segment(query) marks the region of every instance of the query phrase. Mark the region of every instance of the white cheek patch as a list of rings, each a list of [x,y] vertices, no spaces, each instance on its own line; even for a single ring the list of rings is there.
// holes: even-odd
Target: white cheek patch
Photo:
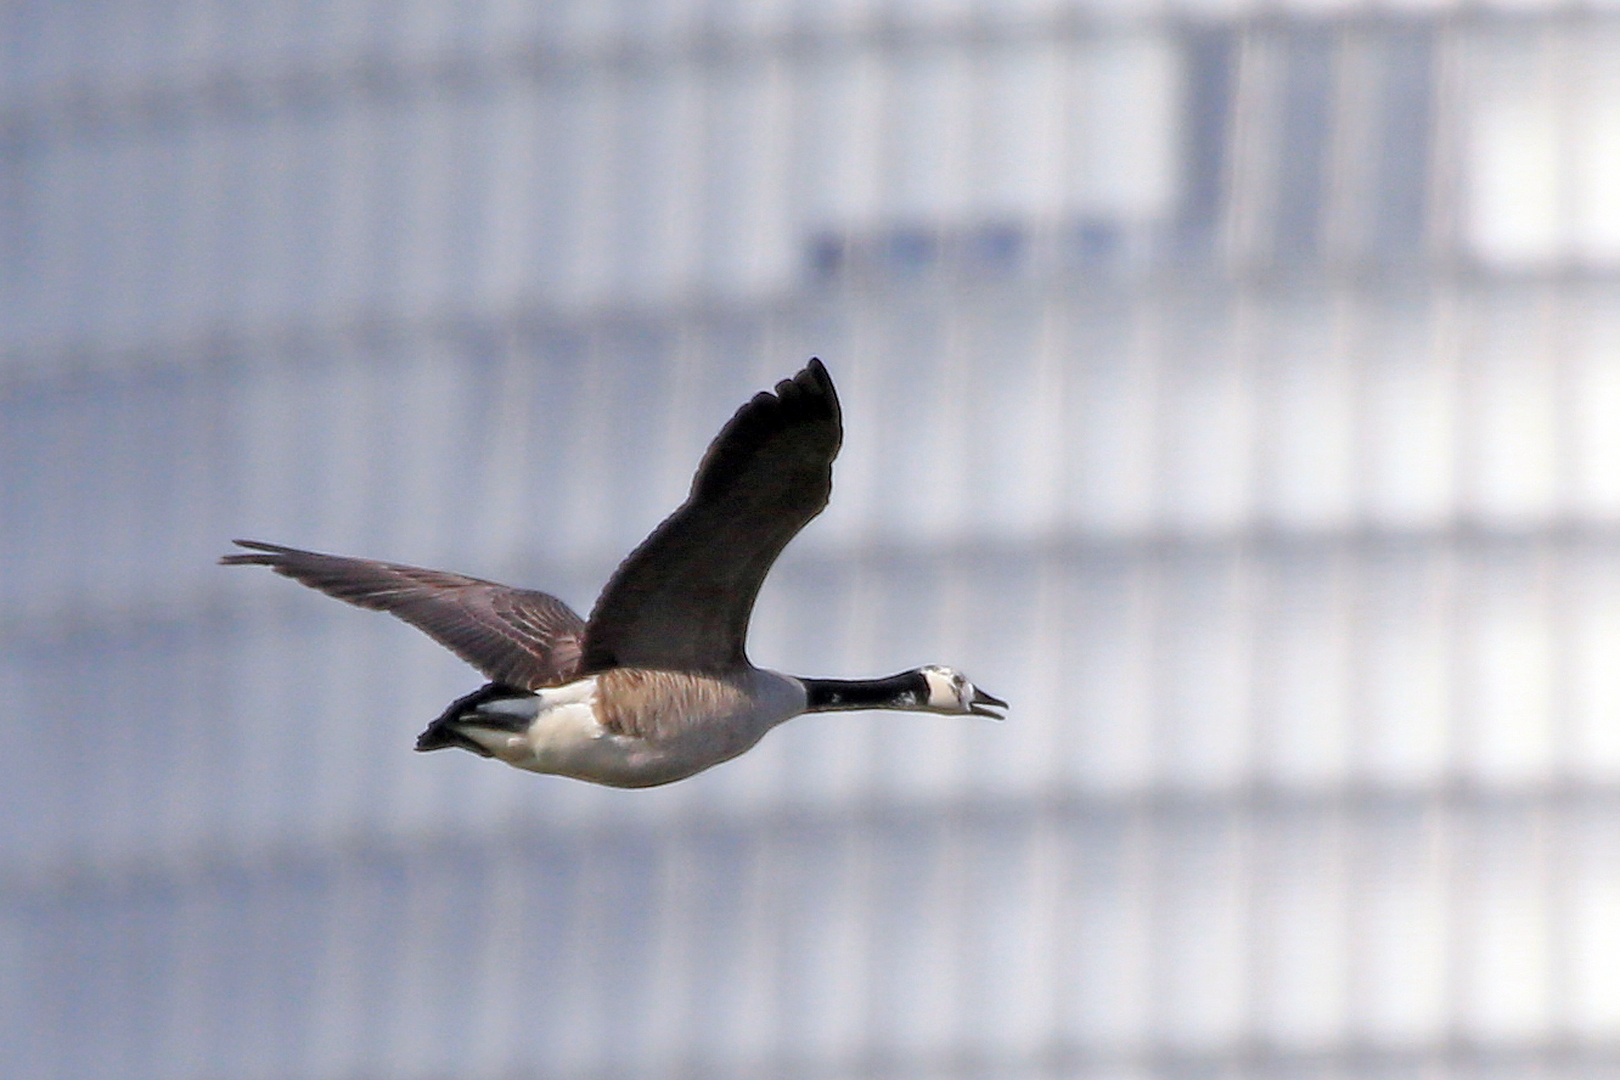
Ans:
[[[962,708],[961,701],[953,685],[951,677],[937,671],[930,670],[923,672],[929,688],[927,707],[938,710],[958,710]]]

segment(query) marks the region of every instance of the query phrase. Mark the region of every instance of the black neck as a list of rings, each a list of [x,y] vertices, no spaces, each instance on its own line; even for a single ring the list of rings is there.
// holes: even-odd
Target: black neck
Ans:
[[[921,671],[913,670],[885,678],[868,680],[800,679],[807,692],[807,712],[839,711],[888,708],[893,709],[915,709],[926,705],[929,698],[929,686]]]

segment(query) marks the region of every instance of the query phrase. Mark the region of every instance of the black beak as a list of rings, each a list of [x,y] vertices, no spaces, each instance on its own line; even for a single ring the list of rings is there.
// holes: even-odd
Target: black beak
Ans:
[[[969,710],[972,714],[987,717],[999,721],[1004,719],[1004,715],[991,711],[991,708],[1008,709],[1008,703],[975,687]]]

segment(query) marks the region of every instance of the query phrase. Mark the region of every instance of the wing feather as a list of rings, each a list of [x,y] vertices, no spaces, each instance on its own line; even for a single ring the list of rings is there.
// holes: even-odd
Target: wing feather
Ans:
[[[285,576],[357,606],[388,612],[419,628],[496,682],[530,690],[571,680],[578,667],[585,622],[561,600],[543,592],[515,588],[459,574],[373,560],[335,556],[255,541],[235,540],[253,553],[224,556],[220,561],[228,565],[264,565]]]
[[[683,671],[716,670],[746,664],[746,632],[757,593],[782,548],[827,504],[831,488],[831,469],[842,439],[840,406],[831,380],[819,360],[812,359],[802,371],[746,403],[720,431],[698,467],[688,499],[624,560],[599,597],[585,631],[580,673],[587,674],[621,666]]]

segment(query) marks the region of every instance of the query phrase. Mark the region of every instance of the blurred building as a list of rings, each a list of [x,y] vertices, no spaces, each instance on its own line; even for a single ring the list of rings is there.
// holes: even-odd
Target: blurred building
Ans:
[[[0,1075],[32,1078],[837,1077],[1612,1077],[1620,1063],[1620,20],[1604,5],[950,3],[108,3],[7,5],[0,44]],[[406,626],[212,560],[238,535],[449,568],[553,590],[584,611],[616,561],[680,499],[704,445],[738,403],[816,354],[838,378],[849,428],[832,507],[790,549],[763,595],[750,651],[765,666],[850,677],[945,660],[1015,704],[1006,725],[872,714],[797,720],[740,760],[667,790],[622,793],[512,772],[462,754],[412,755],[417,729],[479,677]]]

